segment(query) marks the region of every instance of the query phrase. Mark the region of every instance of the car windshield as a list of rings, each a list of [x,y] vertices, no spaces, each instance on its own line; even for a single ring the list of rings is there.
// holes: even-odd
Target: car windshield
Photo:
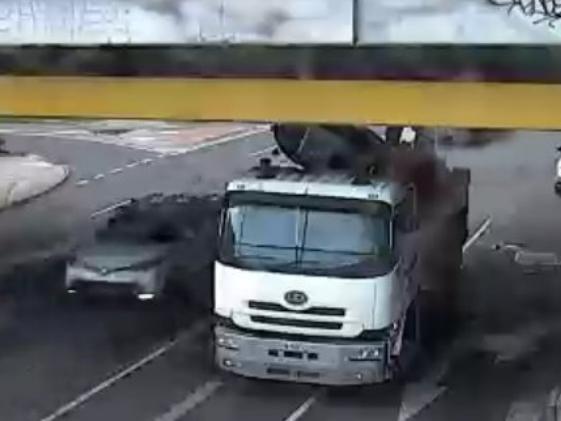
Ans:
[[[322,271],[348,269],[366,264],[387,260],[390,254],[390,239],[389,218],[352,211],[255,204],[233,206],[228,209],[223,231],[221,246],[222,255],[236,263],[250,268],[285,271],[308,270]]]

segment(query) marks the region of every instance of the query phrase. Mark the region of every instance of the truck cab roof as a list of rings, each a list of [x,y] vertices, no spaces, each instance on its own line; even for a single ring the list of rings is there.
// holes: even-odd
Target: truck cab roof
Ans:
[[[246,191],[270,193],[313,196],[334,197],[352,199],[381,201],[393,205],[399,203],[406,194],[406,186],[384,178],[371,178],[367,182],[357,183],[356,178],[347,172],[330,171],[322,173],[308,173],[291,168],[275,167],[276,171],[273,175],[266,177],[252,175],[234,180],[228,183],[227,192],[238,191]]]

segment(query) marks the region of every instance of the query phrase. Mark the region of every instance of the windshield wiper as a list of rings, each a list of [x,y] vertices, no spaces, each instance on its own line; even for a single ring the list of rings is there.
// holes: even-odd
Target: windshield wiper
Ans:
[[[378,249],[374,251],[368,252],[364,252],[345,250],[331,250],[316,248],[311,248],[305,247],[301,249],[304,253],[309,252],[318,252],[328,254],[346,255],[353,256],[376,257],[383,257],[389,255],[388,247],[378,247]]]
[[[277,250],[294,250],[298,249],[298,246],[287,246],[273,245],[259,244],[243,243],[239,242],[234,244],[236,245],[234,246],[241,246],[257,248],[267,248]]]

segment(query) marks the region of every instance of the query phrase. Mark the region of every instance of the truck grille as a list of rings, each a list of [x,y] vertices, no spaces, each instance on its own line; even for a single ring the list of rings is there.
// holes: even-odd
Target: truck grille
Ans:
[[[299,311],[286,308],[279,304],[275,303],[259,301],[249,301],[248,306],[253,309],[268,311],[304,314],[312,315],[327,316],[345,316],[346,312],[344,308],[328,307],[312,307],[308,309]]]
[[[343,324],[339,322],[317,321],[313,320],[306,320],[292,319],[282,318],[263,316],[250,316],[251,322],[275,325],[298,327],[307,328],[314,328],[330,330],[339,330],[342,328]]]

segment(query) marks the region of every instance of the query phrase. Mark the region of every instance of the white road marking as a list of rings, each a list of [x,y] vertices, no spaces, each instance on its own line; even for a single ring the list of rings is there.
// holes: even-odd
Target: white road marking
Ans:
[[[537,421],[541,420],[542,413],[542,409],[538,403],[530,401],[518,401],[512,403],[506,416],[505,421]]]
[[[441,394],[445,392],[447,388],[444,386],[435,386],[428,388],[422,384],[411,384],[413,385],[408,385],[403,393],[403,398],[399,412],[398,421],[405,421],[410,419],[416,415],[427,406],[436,400]]]
[[[249,156],[254,157],[266,154],[272,152],[275,148],[277,146],[269,146],[269,147],[253,152],[249,154]]]
[[[189,412],[206,400],[210,398],[223,384],[223,382],[216,380],[209,380],[190,394],[182,401],[172,406],[169,411],[162,415],[157,417],[154,421],[176,421],[181,419]]]
[[[449,353],[436,364],[432,368],[422,381],[407,384],[404,389],[402,396],[402,400],[398,417],[398,421],[406,421],[413,417],[434,401],[447,390],[447,387],[439,385],[439,383],[448,371],[451,361],[452,353]]]
[[[244,132],[231,135],[224,136],[212,141],[202,142],[199,144],[189,148],[187,148],[183,151],[176,154],[179,155],[186,154],[220,145],[231,141],[247,137],[266,132],[270,129],[267,128],[259,127],[259,128],[248,130]]]
[[[542,414],[542,419],[549,421],[558,421],[561,417],[561,392],[559,386],[556,386],[549,392],[547,401],[546,406]]]
[[[63,135],[82,135],[87,134],[87,131],[86,131],[82,129],[64,129],[62,130],[56,130],[50,133],[54,136]]]
[[[209,147],[215,146],[234,140],[248,136],[254,135],[266,131],[267,129],[261,127],[250,131],[220,138],[214,141],[204,143],[193,147],[181,152],[177,152],[163,153],[157,156],[157,158],[164,159],[165,158],[182,155],[197,151]],[[141,165],[146,165],[153,162],[155,158],[145,158],[144,160],[129,163],[122,167],[112,169],[108,174],[113,175],[121,173],[126,169],[131,169]],[[84,179],[76,182],[76,186],[81,187],[88,185],[92,181],[98,181],[106,178],[107,174],[98,173],[93,178],[88,180]],[[251,154],[254,156],[265,153],[268,151],[273,149],[275,147],[269,147]],[[102,214],[108,211],[106,211],[101,213]]]
[[[323,390],[311,396],[283,421],[296,421],[303,417],[315,403]]]
[[[174,346],[177,344],[177,339],[162,346],[139,361],[130,366],[79,396],[67,404],[65,404],[48,416],[41,419],[41,421],[54,421],[64,416],[94,396],[115,384],[117,382],[133,372],[138,370],[144,366],[165,353]]]
[[[406,384],[403,392],[401,405],[398,417],[398,421],[404,421],[408,420],[416,415],[442,395],[448,387],[439,385],[439,383],[448,370],[453,357],[465,339],[460,337],[450,348],[450,351],[437,363],[421,381]],[[489,216],[466,242],[462,248],[462,253],[466,254],[479,238],[489,229],[492,220]]]
[[[122,201],[99,210],[94,212],[90,215],[90,218],[94,219],[95,218],[110,212],[116,209],[129,204],[132,201],[129,199]]]
[[[102,392],[112,386],[119,381],[132,374],[166,353],[180,342],[189,339],[201,331],[208,325],[208,319],[202,319],[185,332],[175,339],[165,344],[138,361],[136,362],[82,394],[70,402],[62,406],[51,414],[41,419],[40,421],[55,421],[66,416],[72,411],[96,395]]]
[[[466,242],[463,246],[461,251],[465,254],[478,239],[486,233],[490,226],[492,221],[492,217],[488,217],[479,227],[474,233]]]
[[[447,373],[456,356],[466,348],[466,343],[469,343],[470,337],[467,335],[455,339],[446,352],[430,368],[424,378],[416,382],[411,382],[405,385],[402,397],[402,401],[398,417],[398,421],[404,421],[408,420],[416,415],[439,397],[447,390],[447,386],[440,384]]]

